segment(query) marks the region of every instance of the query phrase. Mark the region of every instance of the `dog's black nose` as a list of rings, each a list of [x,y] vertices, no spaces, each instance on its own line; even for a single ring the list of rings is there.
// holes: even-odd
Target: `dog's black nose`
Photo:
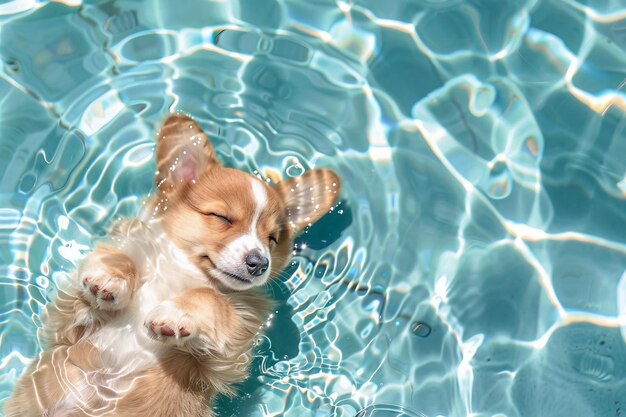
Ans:
[[[259,252],[259,251],[255,250],[248,253],[245,257],[244,261],[247,267],[249,273],[254,276],[259,276],[266,272],[269,264],[269,260],[265,257]]]

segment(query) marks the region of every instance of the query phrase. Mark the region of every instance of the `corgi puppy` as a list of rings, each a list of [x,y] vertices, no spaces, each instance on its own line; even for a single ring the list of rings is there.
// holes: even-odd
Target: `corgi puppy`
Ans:
[[[277,276],[290,258],[294,237],[331,209],[338,195],[340,179],[330,170],[313,170],[272,187],[252,175],[221,166],[201,128],[187,116],[172,115],[165,121],[158,134],[156,149],[156,194],[138,218],[119,222],[82,262],[46,310],[42,335],[47,347],[18,383],[14,393],[5,406],[5,417],[77,417],[82,416],[141,417],[211,417],[210,401],[217,393],[232,394],[232,384],[245,380],[255,337],[269,312],[270,302],[260,287]]]

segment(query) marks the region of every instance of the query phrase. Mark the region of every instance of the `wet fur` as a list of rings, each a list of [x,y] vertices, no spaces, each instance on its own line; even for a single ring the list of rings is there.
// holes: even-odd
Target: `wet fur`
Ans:
[[[5,406],[5,417],[78,417],[100,415],[126,417],[211,417],[211,400],[218,393],[233,394],[232,385],[246,379],[254,339],[270,308],[270,302],[260,286],[264,280],[275,278],[288,260],[295,235],[329,211],[337,196],[339,181],[331,171],[315,170],[272,188],[263,183],[267,198],[261,210],[246,185],[255,180],[249,174],[221,167],[202,131],[190,118],[174,114],[165,121],[157,140],[157,193],[142,218],[118,222],[106,239],[94,248],[64,285],[44,313],[41,334],[46,349],[28,369]],[[264,245],[261,249],[271,255],[271,270],[252,285],[231,281],[221,273],[215,259],[221,259],[231,245],[247,233],[256,236]],[[233,224],[229,225],[214,216],[212,212],[227,212]],[[142,319],[148,336],[125,332],[138,331]],[[277,245],[267,240],[267,236],[277,236]],[[146,316],[146,303],[156,304]]]

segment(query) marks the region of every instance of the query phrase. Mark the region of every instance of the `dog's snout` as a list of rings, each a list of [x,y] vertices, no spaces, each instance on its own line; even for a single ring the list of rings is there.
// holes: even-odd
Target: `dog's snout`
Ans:
[[[244,261],[246,265],[248,272],[253,276],[259,276],[266,272],[269,264],[269,260],[258,251],[255,250],[248,253],[245,257]]]

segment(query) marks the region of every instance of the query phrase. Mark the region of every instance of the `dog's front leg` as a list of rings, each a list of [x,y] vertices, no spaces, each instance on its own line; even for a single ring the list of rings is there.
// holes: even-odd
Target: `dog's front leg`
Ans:
[[[177,297],[162,303],[148,313],[144,323],[149,335],[153,338],[161,342],[198,355],[207,354],[227,357],[239,355],[249,347],[260,324],[255,318],[248,319],[237,310],[226,296],[210,288],[196,288],[187,291]]]
[[[95,331],[114,314],[128,305],[134,291],[138,285],[138,278],[135,266],[129,257],[110,246],[98,245],[82,262],[73,277],[74,282],[67,288],[60,289],[56,297],[47,307],[42,318],[45,324],[42,328],[42,337],[49,347],[64,345],[72,345]]]
[[[136,268],[132,260],[126,255],[113,247],[105,245],[99,245],[84,259],[78,269],[77,276],[81,290],[81,296],[95,309],[106,311],[115,311],[123,309],[127,306],[137,286],[138,277]]]

